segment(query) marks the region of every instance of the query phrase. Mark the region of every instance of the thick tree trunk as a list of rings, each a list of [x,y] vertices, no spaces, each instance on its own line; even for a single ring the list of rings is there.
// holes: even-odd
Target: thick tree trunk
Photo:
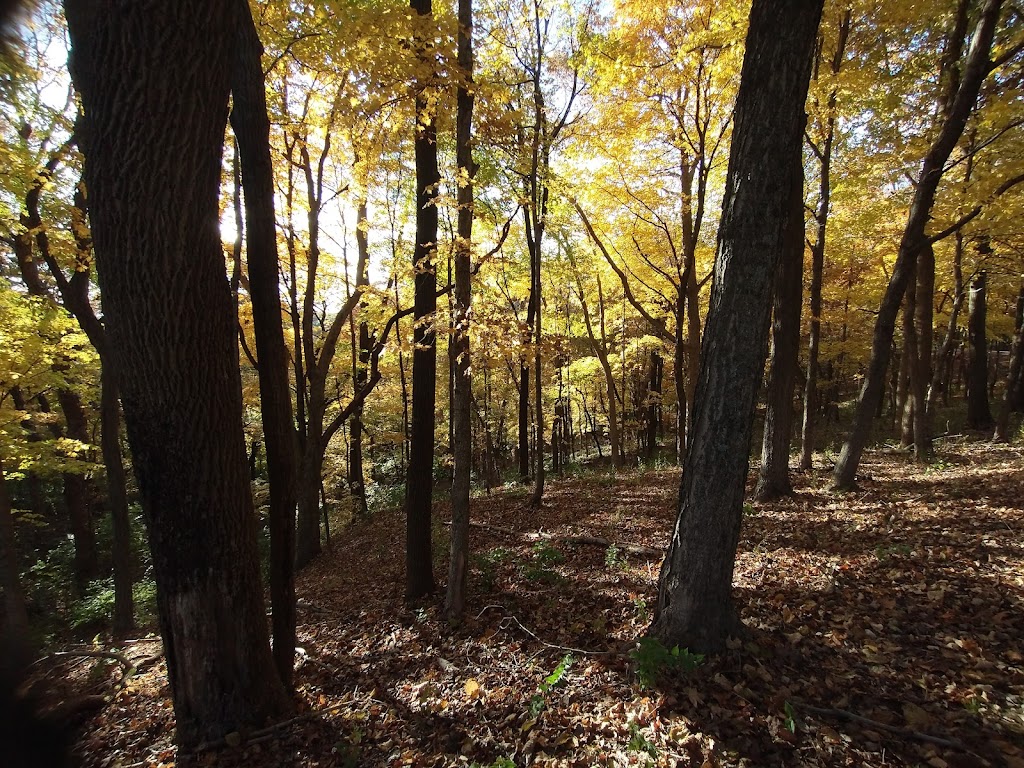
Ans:
[[[285,687],[291,689],[296,633],[295,584],[295,529],[297,449],[288,372],[289,358],[283,334],[274,197],[274,180],[264,78],[261,63],[262,47],[246,0],[237,0],[239,17],[232,84],[233,107],[231,121],[238,145],[245,202],[245,230],[250,293],[259,366],[260,402],[269,481],[270,577],[274,661]]]
[[[772,328],[766,415],[763,436],[761,465],[755,493],[756,498],[765,501],[793,494],[793,489],[789,474],[789,462],[794,414],[793,397],[798,372],[804,240],[804,222],[803,175],[801,166],[793,174],[790,207],[785,241],[776,281]]]
[[[142,7],[99,0],[70,0],[64,5],[72,41],[71,72],[85,109],[79,123],[107,332],[121,387],[127,429],[149,531],[161,631],[175,708],[178,743],[187,748],[246,727],[255,727],[288,710],[287,697],[272,662],[260,584],[254,513],[247,475],[236,326],[217,225],[222,143],[227,120],[232,46],[238,22],[237,4],[228,0],[180,0]]]
[[[472,32],[473,28],[472,0],[458,0],[458,66],[464,79],[457,91],[456,144],[458,175],[461,180],[457,197],[458,206],[453,327],[454,389],[452,405],[454,470],[451,497],[452,516],[450,558],[445,610],[449,619],[459,619],[464,612],[466,597],[466,581],[469,558],[469,504],[472,455],[472,381],[470,361],[471,253],[473,214],[473,178],[475,171],[472,153],[472,120],[474,95],[471,89],[473,70]]]
[[[893,270],[880,306],[873,333],[871,355],[858,403],[853,427],[834,470],[833,482],[836,488],[847,489],[854,486],[859,461],[870,436],[873,416],[882,398],[885,374],[889,361],[896,316],[907,286],[911,265],[926,242],[925,231],[946,162],[963,132],[977,99],[982,84],[989,72],[989,55],[1003,0],[986,0],[971,43],[962,79],[951,98],[943,121],[924,159]]]
[[[436,343],[434,324],[436,309],[436,282],[435,263],[438,226],[438,210],[434,199],[440,182],[437,159],[436,116],[430,113],[422,82],[416,100],[415,160],[416,164],[416,238],[413,260],[415,271],[414,303],[415,309],[410,456],[406,484],[406,599],[414,600],[434,592],[431,530],[435,425]],[[411,0],[411,9],[420,16],[432,15],[431,0]],[[430,55],[423,40],[417,40],[415,44],[424,60]]]
[[[986,330],[987,309],[986,302],[986,273],[982,270],[973,279],[969,290],[968,307],[968,332],[969,340],[967,386],[967,425],[969,429],[982,430],[992,429],[994,422],[990,409],[988,383],[988,352]]]
[[[798,164],[805,121],[804,110],[814,46],[823,0],[753,1],[738,97],[713,287],[703,340],[691,439],[681,487],[679,514],[661,572],[656,617],[649,631],[668,648],[678,644],[699,652],[720,650],[741,624],[730,591],[740,528],[755,403],[765,361],[773,279],[793,223],[790,215],[792,178]]]

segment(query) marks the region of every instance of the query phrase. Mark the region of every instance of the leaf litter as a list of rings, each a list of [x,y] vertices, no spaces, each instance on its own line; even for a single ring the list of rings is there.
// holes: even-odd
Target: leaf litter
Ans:
[[[695,665],[655,667],[653,684],[639,669],[638,640],[652,619],[660,560],[642,549],[663,547],[674,521],[679,474],[671,470],[594,474],[551,482],[542,510],[527,509],[522,488],[472,500],[470,599],[465,620],[455,627],[444,620],[439,598],[408,607],[403,600],[403,522],[399,509],[343,530],[299,579],[298,717],[193,755],[178,754],[173,745],[173,717],[164,665],[156,665],[131,681],[86,727],[77,750],[87,768],[151,766],[679,766],[1024,766],[1024,510],[1024,449],[980,443],[945,444],[938,461],[917,465],[898,452],[867,453],[856,493],[831,492],[826,470],[794,474],[796,493],[791,499],[747,506],[733,590],[749,633],[729,642],[729,651]],[[435,507],[435,574],[445,573],[447,504]],[[614,542],[607,548],[579,542],[597,538]]]

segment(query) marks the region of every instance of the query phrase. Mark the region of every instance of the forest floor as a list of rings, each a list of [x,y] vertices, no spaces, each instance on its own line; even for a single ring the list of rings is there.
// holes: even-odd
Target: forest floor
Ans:
[[[402,600],[404,522],[398,510],[343,530],[299,580],[298,718],[186,760],[174,750],[172,708],[162,662],[133,677],[86,727],[76,750],[88,768],[187,764],[229,766],[927,766],[1024,766],[1024,447],[946,440],[931,465],[915,464],[901,451],[867,453],[857,493],[831,493],[825,469],[796,475],[796,497],[746,509],[734,591],[749,633],[723,654],[685,670],[692,659],[647,646],[637,661],[637,642],[652,618],[660,556],[629,551],[625,544],[661,551],[674,520],[678,473],[674,470],[584,474],[551,482],[541,511],[526,509],[526,491],[513,489],[473,499],[472,552],[471,597],[465,623],[455,628],[443,620],[438,599],[410,609]],[[436,507],[436,574],[445,574],[447,505]],[[160,644],[156,640],[119,646],[134,658],[154,654]],[[571,537],[603,537],[619,546],[572,542]]]

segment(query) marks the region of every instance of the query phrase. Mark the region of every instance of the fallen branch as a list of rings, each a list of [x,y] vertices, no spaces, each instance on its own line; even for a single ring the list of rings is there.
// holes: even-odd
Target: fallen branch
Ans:
[[[599,651],[587,650],[550,643],[544,640],[520,622],[518,618],[503,606],[495,604],[485,606],[477,615],[475,619],[478,619],[487,611],[491,609],[497,609],[502,611],[505,615],[506,619],[511,619],[524,632],[541,644],[549,648],[566,652],[577,653],[585,655],[610,655],[616,652],[609,650]]]
[[[895,726],[865,717],[845,710],[830,708],[821,708],[794,700],[796,707],[808,713],[857,723],[892,733],[902,737],[953,749],[968,754],[977,756],[968,746],[959,740],[944,738],[901,726]]]
[[[618,542],[602,537],[583,535],[560,535],[541,532],[523,532],[508,528],[474,521],[470,521],[470,526],[489,530],[530,541],[536,541],[540,540],[553,541],[574,545],[587,545],[598,546],[606,549],[613,547],[621,551],[641,556],[663,557],[664,550],[635,544]],[[450,521],[445,524],[450,525]]]

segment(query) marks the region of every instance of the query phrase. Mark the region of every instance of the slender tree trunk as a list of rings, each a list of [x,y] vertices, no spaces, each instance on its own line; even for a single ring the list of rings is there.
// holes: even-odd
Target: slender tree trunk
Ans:
[[[963,76],[950,99],[943,121],[924,159],[893,270],[880,306],[873,333],[871,355],[858,403],[854,424],[834,470],[833,482],[837,489],[853,488],[860,459],[871,433],[873,415],[882,398],[885,374],[889,361],[896,316],[908,283],[910,265],[926,242],[926,227],[946,162],[961,136],[976,102],[982,84],[989,72],[989,55],[1003,0],[985,0],[969,50]]]
[[[646,451],[648,458],[653,458],[657,449],[657,440],[661,399],[663,369],[664,365],[663,358],[656,352],[652,352],[650,362],[651,366],[647,397],[646,440]]]
[[[413,261],[415,272],[415,309],[410,456],[406,484],[406,599],[414,600],[434,592],[435,585],[432,567],[431,515],[432,509],[434,440],[435,436],[436,343],[434,327],[436,308],[436,281],[435,264],[438,227],[438,210],[434,200],[440,181],[437,159],[436,116],[431,113],[422,82],[416,97],[416,239]],[[431,0],[411,0],[412,11],[422,17],[430,17],[432,13]],[[425,62],[429,60],[428,42],[416,39],[415,46]]]
[[[916,267],[916,282],[914,353],[911,357],[910,387],[913,398],[913,440],[915,448],[915,456],[918,461],[927,461],[932,453],[931,412],[927,406],[927,390],[932,374],[933,318],[933,304],[935,276],[935,259],[932,247],[928,245],[919,252]]]
[[[968,304],[968,329],[969,341],[967,387],[967,425],[969,429],[982,430],[992,429],[994,422],[990,411],[988,382],[988,352],[986,332],[987,309],[986,302],[986,273],[982,271],[975,275],[970,286]]]
[[[912,287],[916,285],[916,260],[911,267],[908,282],[911,288],[907,290],[904,300],[902,316],[903,344],[901,351],[897,386],[896,405],[893,412],[893,419],[900,431],[901,446],[907,448],[913,444],[913,418],[915,404],[912,387],[913,368],[917,355],[917,335],[915,323],[917,291]]]
[[[263,722],[288,710],[287,696],[273,665],[260,585],[254,512],[247,473],[235,318],[217,226],[222,144],[227,121],[232,45],[238,23],[237,5],[227,0],[181,0],[145,6],[78,0],[64,4],[72,41],[71,72],[84,107],[79,123],[106,326],[121,389],[128,434],[150,537],[161,631],[175,708],[177,739],[184,749]]]
[[[276,668],[286,688],[291,689],[296,633],[295,584],[295,525],[297,458],[298,448],[292,413],[291,391],[288,374],[289,358],[283,334],[274,196],[274,178],[270,146],[270,131],[261,58],[263,50],[246,0],[237,0],[238,23],[232,86],[233,107],[230,120],[238,143],[245,204],[245,224],[249,285],[259,366],[260,400],[270,497],[270,587],[272,610],[273,652]]]
[[[454,361],[454,390],[452,401],[454,472],[451,495],[452,518],[449,572],[445,605],[445,612],[451,620],[461,618],[465,608],[469,550],[470,488],[472,453],[472,381],[470,359],[471,256],[472,251],[473,199],[473,178],[475,171],[472,153],[472,119],[474,96],[472,89],[473,65],[472,33],[473,29],[472,0],[458,0],[458,64],[463,81],[457,89],[456,148],[459,183],[457,234],[455,257],[455,283],[452,345]]]
[[[120,408],[116,377],[110,355],[106,352],[106,362],[101,356],[101,451],[106,472],[108,501],[111,508],[113,537],[112,548],[112,560],[115,596],[113,630],[115,635],[127,635],[134,627],[133,587],[130,516],[126,489],[127,479],[122,457],[120,442]]]
[[[63,476],[63,496],[75,545],[74,569],[77,585],[82,592],[88,583],[99,577],[99,567],[92,513],[88,500],[88,482],[83,475],[66,471]],[[74,391],[62,388],[57,391],[57,397],[65,420],[67,436],[83,444],[90,443],[87,417],[79,395]]]
[[[348,478],[349,489],[356,517],[365,517],[368,513],[363,460],[363,406],[359,404],[349,421],[349,455]],[[358,355],[354,373],[354,391],[358,394],[368,383],[368,372],[374,340],[371,336],[367,322],[364,318],[359,324],[358,339]],[[356,242],[359,253],[358,264],[368,264],[369,253],[368,232],[368,201],[364,198],[359,201],[357,212]]]
[[[814,47],[823,0],[753,1],[735,115],[735,120],[712,291],[703,340],[691,439],[680,492],[679,513],[661,572],[656,616],[649,632],[667,647],[678,645],[699,652],[720,650],[741,624],[730,591],[739,536],[755,403],[764,367],[774,276],[794,222],[791,211],[793,175],[798,165],[805,122],[804,110]]]
[[[793,397],[798,373],[804,244],[804,215],[803,175],[801,166],[793,173],[789,217],[775,288],[766,416],[763,437],[761,465],[755,495],[759,500],[765,501],[793,494],[793,489],[789,474],[789,462],[794,414]]]
[[[29,622],[24,591],[20,581],[16,539],[12,507],[8,491],[1,456],[0,459],[0,584],[3,588],[3,611],[0,617],[0,635],[3,639],[5,651],[26,649],[30,647]],[[9,659],[5,659],[4,669],[8,668]]]

